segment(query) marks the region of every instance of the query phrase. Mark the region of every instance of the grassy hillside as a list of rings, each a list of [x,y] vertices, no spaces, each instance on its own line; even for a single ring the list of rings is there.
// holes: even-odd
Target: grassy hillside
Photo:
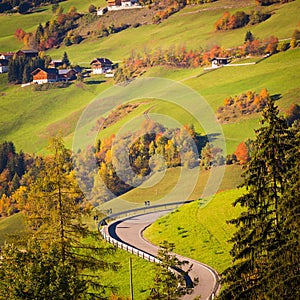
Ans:
[[[105,203],[98,207],[100,210],[104,211],[111,208],[114,213],[135,208],[144,206],[144,201],[147,200],[151,201],[151,205],[162,204],[172,202],[185,200],[187,191],[190,196],[186,199],[193,200],[201,198],[205,187],[208,181],[209,171],[201,171],[197,177],[197,181],[194,187],[191,189],[189,185],[181,185],[179,189],[176,185],[180,180],[179,175],[183,176],[180,168],[173,168],[171,169],[167,169],[165,173],[161,174],[160,172],[144,184],[130,191],[119,197]],[[242,171],[240,166],[231,165],[226,167],[224,176],[218,188],[218,191],[230,190],[236,188],[241,182],[241,178],[240,176]]]
[[[13,140],[19,150],[33,152],[40,152],[45,146],[50,136],[60,129],[67,138],[68,146],[72,146],[72,134],[77,122],[85,106],[104,90],[112,86],[111,82],[102,83],[103,77],[98,76],[87,79],[85,84],[72,84],[69,88],[59,89],[53,89],[46,91],[35,91],[30,87],[11,86],[6,84],[6,74],[0,74],[1,103],[0,107],[2,116],[0,123],[0,141]],[[256,65],[238,67],[222,68],[205,74],[201,68],[189,70],[180,70],[157,68],[152,69],[147,76],[160,76],[180,81],[198,92],[202,95],[215,111],[223,102],[226,97],[236,95],[249,90],[259,91],[264,87],[268,89],[271,95],[280,95],[281,98],[276,102],[283,113],[291,103],[297,103],[300,90],[300,79],[297,75],[300,71],[300,49],[295,49],[269,57]],[[150,108],[152,113],[158,113],[176,118],[183,124],[193,123],[188,114],[183,114],[182,110],[165,102],[154,100],[144,104],[120,121],[103,131],[100,135],[106,137],[115,132],[132,118],[142,115],[144,111]],[[222,125],[226,140],[227,153],[232,153],[241,141],[254,136],[254,129],[258,127],[260,114],[238,120],[234,123]]]
[[[64,51],[68,51],[74,63],[88,62],[92,58],[96,56],[107,56],[116,61],[121,61],[125,56],[129,56],[132,50],[141,52],[145,49],[149,50],[157,48],[165,48],[176,45],[185,46],[188,48],[200,48],[207,49],[217,44],[226,47],[238,46],[243,43],[246,31],[249,30],[256,36],[262,39],[274,34],[281,39],[290,37],[298,25],[298,13],[300,6],[299,0],[283,5],[275,5],[265,8],[260,8],[263,10],[272,11],[272,16],[268,20],[260,24],[230,31],[220,32],[215,32],[213,26],[217,19],[226,11],[234,12],[237,10],[243,10],[249,12],[255,8],[254,1],[250,0],[233,2],[229,0],[220,0],[213,3],[196,6],[188,6],[159,25],[147,25],[137,28],[131,28],[120,33],[115,34],[103,39],[90,39],[83,42],[79,45],[52,50],[49,53],[54,57],[61,57]],[[51,6],[41,8],[37,13],[25,15],[0,15],[0,21],[2,25],[0,29],[0,37],[1,51],[16,50],[23,45],[12,36],[17,28],[23,28],[26,32],[30,32],[34,31],[39,22],[43,23],[52,18]],[[66,12],[71,6],[75,6],[80,12],[87,12],[89,5],[104,6],[105,0],[96,3],[91,0],[85,1],[71,0],[60,3]],[[100,17],[94,26],[96,28],[98,22],[102,22]]]
[[[213,25],[217,18],[226,10],[232,11],[239,10],[251,11],[254,7],[254,1],[239,1],[233,4],[230,0],[220,0],[213,3],[198,6],[188,7],[158,25],[147,25],[137,28],[132,28],[102,39],[88,40],[80,44],[65,48],[55,49],[48,52],[55,58],[61,58],[64,50],[68,52],[69,57],[72,62],[87,65],[94,56],[107,56],[119,62],[133,50],[140,51],[184,45],[191,48],[209,48],[216,43],[226,47],[243,44],[246,30],[251,30],[254,35],[263,38],[273,34],[281,38],[290,37],[298,22],[298,11],[300,7],[300,0],[282,5],[274,5],[261,9],[266,10],[272,10],[273,14],[270,19],[260,24],[247,28],[237,29],[232,31],[214,32]],[[47,143],[47,139],[59,129],[63,131],[69,147],[72,143],[72,133],[84,107],[102,91],[111,86],[111,83],[100,83],[103,78],[90,78],[85,85],[73,85],[65,89],[57,89],[41,92],[34,91],[30,88],[23,88],[5,85],[6,75],[0,74],[1,105],[0,140],[13,140],[19,149],[31,152],[40,152]],[[290,104],[298,101],[300,81],[297,75],[300,70],[299,49],[275,55],[253,66],[225,68],[206,73],[201,68],[178,70],[162,67],[155,67],[143,76],[165,77],[182,82],[200,93],[215,110],[223,103],[224,98],[250,90],[260,91],[265,86],[272,95],[280,94],[281,98],[277,103],[283,112]],[[52,16],[51,7],[44,7],[39,12],[28,15],[1,15],[0,42],[1,46],[0,50],[14,50],[20,47],[19,43],[14,49],[6,49],[16,28],[21,27],[28,31],[32,30],[39,22],[44,22]],[[227,146],[227,152],[232,153],[240,141],[253,136],[253,129],[257,128],[259,115],[255,115],[231,124],[223,125]],[[154,102],[153,106],[146,104],[130,116],[101,133],[102,138],[116,131],[131,118],[136,116],[151,106],[151,112],[163,114],[169,113],[179,117],[183,114],[177,109],[161,103]],[[72,5],[76,6],[79,11],[86,11],[91,1],[68,0],[61,4],[67,10]],[[187,116],[183,116],[180,121],[187,123]]]
[[[9,235],[13,234],[17,234],[21,232],[23,230],[24,226],[24,221],[21,214],[20,213],[18,214],[12,215],[11,217],[0,219],[0,247],[4,245],[5,241],[9,238]]]
[[[243,44],[245,36],[247,30],[251,30],[254,35],[262,39],[274,35],[281,39],[291,37],[298,24],[298,13],[300,6],[300,0],[282,5],[276,5],[263,9],[267,10],[271,9],[273,13],[272,17],[263,23],[230,31],[215,32],[213,27],[218,18],[227,10],[231,12],[238,10],[242,10],[249,12],[254,9],[254,1],[242,1],[247,7],[241,8],[237,0],[233,5],[232,1],[224,0],[216,1],[218,2],[195,7],[191,10],[190,6],[185,8],[165,21],[158,25],[151,24],[135,28],[131,28],[119,33],[111,35],[106,38],[87,40],[78,45],[72,46],[67,48],[63,47],[57,50],[51,50],[50,52],[53,56],[59,53],[59,58],[62,54],[66,50],[74,60],[75,64],[86,61],[82,56],[82,52],[87,57],[92,58],[96,56],[107,56],[116,61],[122,61],[123,58],[129,56],[133,50],[138,52],[149,51],[153,49],[161,48],[165,49],[171,46],[185,46],[192,49],[198,48],[209,49],[214,45],[221,45],[226,48]]]
[[[146,299],[150,292],[150,289],[154,275],[154,268],[153,264],[119,249],[116,248],[115,252],[108,254],[102,254],[101,259],[105,259],[108,263],[118,263],[119,267],[118,271],[108,270],[110,271],[99,270],[96,274],[100,276],[101,280],[100,281],[101,284],[114,287],[116,294],[129,297],[130,296],[129,279],[130,278],[129,271],[129,258],[132,258],[133,274],[133,280],[134,294],[137,299]],[[18,234],[24,229],[24,221],[21,214],[16,214],[14,215],[0,220],[0,246],[3,246],[8,237],[9,234]],[[104,248],[110,247],[109,244],[101,240],[96,242],[97,247]],[[108,291],[106,295],[111,295],[112,291]],[[89,241],[90,244],[95,242]],[[93,221],[89,222],[93,224]]]
[[[175,244],[175,252],[200,261],[205,263],[213,267],[220,273],[231,264],[231,259],[229,252],[231,248],[231,244],[227,242],[230,238],[235,230],[233,226],[226,223],[226,221],[239,215],[241,211],[241,207],[232,208],[232,202],[243,193],[241,190],[232,190],[216,194],[212,200],[206,206],[202,207],[198,201],[183,206],[166,216],[159,219],[144,232],[146,238],[152,242],[158,244],[165,240]]]
[[[1,140],[13,140],[17,147],[30,152],[39,152],[47,145],[49,138],[60,130],[66,136],[74,131],[78,119],[85,106],[97,95],[103,90],[109,87],[111,83],[93,84],[92,80],[90,85],[88,80],[86,85],[74,84],[67,88],[53,89],[46,91],[36,91],[31,87],[9,86],[3,85],[2,89],[0,110],[1,110],[0,132]],[[4,82],[7,74],[0,74],[1,81]],[[71,143],[67,146],[71,147]]]

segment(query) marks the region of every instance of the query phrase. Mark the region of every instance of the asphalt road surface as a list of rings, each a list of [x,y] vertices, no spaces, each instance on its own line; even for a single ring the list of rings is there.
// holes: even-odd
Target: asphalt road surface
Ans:
[[[110,236],[117,240],[134,247],[147,253],[155,256],[157,255],[158,247],[145,240],[143,236],[143,231],[158,218],[170,212],[171,211],[164,211],[160,212],[157,212],[135,216],[130,217],[119,220],[111,224],[106,229]],[[176,254],[180,260],[186,260],[193,264],[193,267],[189,274],[191,278],[199,278],[199,283],[193,290],[192,294],[182,297],[183,300],[192,300],[197,296],[201,296],[201,300],[209,299],[213,299],[219,288],[217,273],[211,268],[199,262]]]

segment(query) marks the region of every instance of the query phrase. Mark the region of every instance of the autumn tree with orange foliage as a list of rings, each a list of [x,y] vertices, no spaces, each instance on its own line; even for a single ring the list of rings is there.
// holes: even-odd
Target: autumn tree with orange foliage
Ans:
[[[248,148],[247,147],[245,143],[246,142],[241,142],[237,147],[234,153],[237,159],[237,160],[240,164],[244,164],[248,162],[250,157],[249,156]]]

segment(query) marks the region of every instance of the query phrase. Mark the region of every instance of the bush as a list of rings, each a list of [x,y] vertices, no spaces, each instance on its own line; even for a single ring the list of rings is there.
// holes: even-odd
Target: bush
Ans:
[[[55,82],[53,83],[37,84],[33,85],[33,90],[36,91],[46,91],[50,89],[62,88],[66,88],[72,83],[68,82]]]
[[[91,4],[88,9],[89,13],[95,13],[97,11],[95,6],[92,4]]]

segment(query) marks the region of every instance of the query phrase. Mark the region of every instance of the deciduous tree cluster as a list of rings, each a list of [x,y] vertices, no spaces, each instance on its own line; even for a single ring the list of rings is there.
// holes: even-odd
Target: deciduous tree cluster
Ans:
[[[248,14],[242,11],[238,11],[231,15],[229,12],[225,12],[221,18],[217,20],[217,21],[214,25],[215,30],[230,30],[243,27],[247,25],[252,25],[263,22],[271,16],[272,15],[268,13],[264,13],[258,10],[255,10]]]
[[[33,33],[26,33],[22,28],[18,28],[15,33],[15,37],[22,41],[26,47],[31,47],[40,50],[45,50],[50,49],[59,45],[63,42],[68,46],[72,44],[77,44],[81,42],[83,38],[78,34],[73,31],[77,26],[76,22],[82,15],[78,13],[75,7],[71,7],[68,12],[64,14],[62,10],[58,9],[61,7],[56,8],[57,13],[56,17],[46,22],[45,25],[39,24],[35,32]]]
[[[240,95],[237,95],[233,97],[229,97],[224,100],[224,106],[218,108],[217,113],[217,117],[220,122],[232,122],[243,115],[250,114],[262,111],[266,105],[267,101],[270,96],[267,90],[264,87],[259,94],[252,91],[249,91]]]
[[[177,166],[183,166],[187,168],[192,168],[199,164],[199,153],[206,142],[206,137],[198,135],[192,126],[183,126],[185,128],[167,129],[162,125],[151,120],[145,120],[141,129],[133,134],[130,132],[117,137],[113,135],[110,137],[99,141],[94,150],[99,172],[91,179],[92,169],[80,170],[80,174],[84,174],[82,179],[88,190],[93,190],[93,199],[96,205],[104,201],[109,200],[113,195],[119,195],[141,184],[150,173]],[[79,168],[88,168],[89,163],[85,163],[90,159],[83,151],[77,155]]]
[[[21,185],[21,179],[32,162],[30,156],[26,155],[21,151],[18,153],[16,152],[14,144],[11,142],[5,142],[0,145],[0,216],[7,216],[12,214],[18,211],[18,206],[15,200],[11,196],[18,190]]]
[[[265,6],[271,5],[277,3],[286,3],[294,1],[295,0],[256,0],[256,2],[258,5]]]

